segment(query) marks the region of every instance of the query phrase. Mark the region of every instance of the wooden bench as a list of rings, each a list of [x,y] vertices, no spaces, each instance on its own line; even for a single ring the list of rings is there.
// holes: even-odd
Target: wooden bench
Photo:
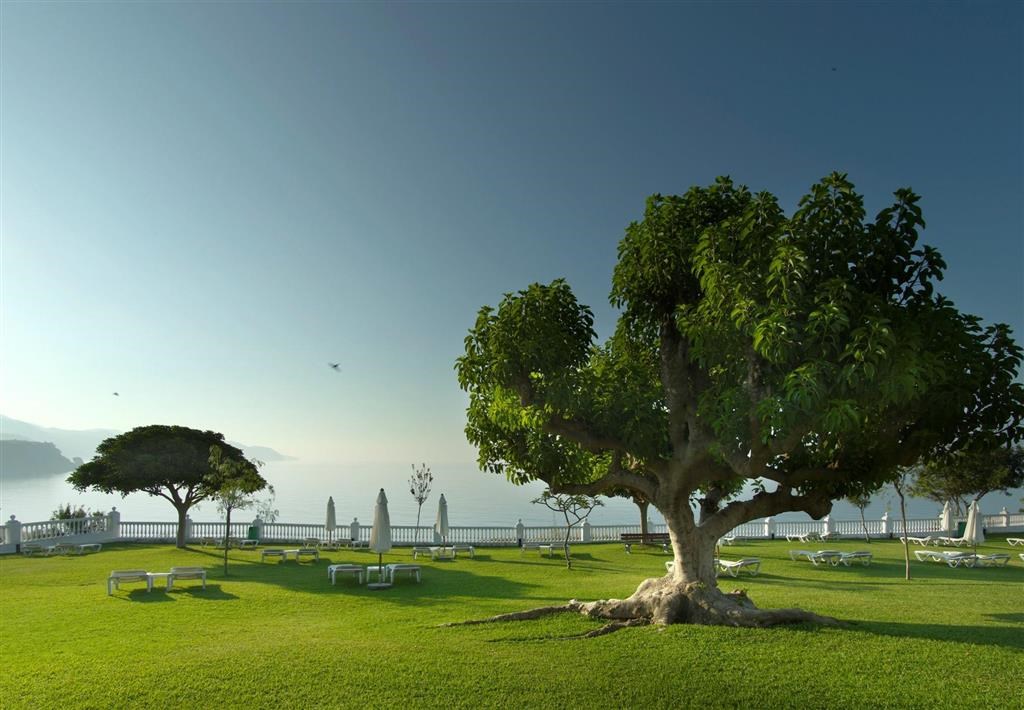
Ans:
[[[632,544],[654,545],[660,545],[665,553],[669,552],[670,538],[668,533],[620,533],[620,540],[624,543],[626,552],[631,554],[631,548]]]

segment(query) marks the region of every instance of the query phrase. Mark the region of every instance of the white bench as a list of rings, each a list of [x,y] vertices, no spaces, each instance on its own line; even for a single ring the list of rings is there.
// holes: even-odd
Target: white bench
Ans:
[[[471,558],[475,558],[475,550],[474,546],[466,544],[454,544],[450,546],[453,553],[453,557],[457,557],[458,552],[468,552]]]
[[[548,557],[553,557],[556,552],[561,552],[564,547],[567,552],[571,553],[571,549],[569,545],[562,543],[544,543],[538,544],[537,548],[540,554],[543,554],[546,550]]]
[[[120,582],[145,582],[147,586],[147,592],[152,591],[153,581],[149,573],[145,570],[115,570],[110,573],[107,581],[108,595],[112,595],[113,589],[119,589]]]
[[[207,577],[205,568],[192,566],[183,566],[179,567],[171,567],[167,580],[167,590],[171,591],[175,580],[194,579],[200,579],[202,583],[202,589],[205,590]]]
[[[340,574],[349,574],[355,576],[358,584],[362,584],[363,578],[363,569],[360,565],[346,564],[334,564],[328,566],[327,570],[330,581],[333,586],[336,582],[336,577]]]
[[[414,577],[417,583],[421,582],[421,569],[418,565],[402,564],[390,564],[386,566],[386,574],[391,583],[394,583],[396,574],[401,573]]]
[[[287,556],[286,551],[281,549],[263,549],[260,554],[261,563],[270,557],[287,560]]]

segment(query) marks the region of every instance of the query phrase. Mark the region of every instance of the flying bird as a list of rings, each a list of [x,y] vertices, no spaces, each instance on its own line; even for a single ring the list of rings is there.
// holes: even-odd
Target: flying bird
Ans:
[[[341,372],[340,367],[340,363],[328,363],[329,367],[336,371],[337,372]]]
[[[837,67],[832,67],[831,70],[832,72],[836,72],[837,71]]]
[[[120,396],[118,392],[114,391],[116,392],[113,392],[113,396],[117,396],[118,397]]]

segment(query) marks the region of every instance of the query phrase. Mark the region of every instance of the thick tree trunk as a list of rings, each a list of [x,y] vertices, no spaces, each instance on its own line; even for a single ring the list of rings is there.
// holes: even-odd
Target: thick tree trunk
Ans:
[[[573,600],[562,606],[544,607],[449,625],[484,623],[533,619],[554,613],[574,612],[609,621],[609,625],[583,635],[589,637],[632,626],[650,623],[663,625],[679,623],[757,627],[791,623],[809,622],[834,626],[841,624],[837,620],[797,609],[760,610],[742,590],[725,593],[719,590],[716,575],[715,552],[717,537],[695,525],[693,514],[685,500],[681,507],[659,506],[668,525],[674,557],[672,570],[662,577],[644,580],[629,598],[585,602]]]
[[[176,547],[180,548],[184,548],[186,544],[185,537],[186,533],[188,506],[179,505],[175,504],[178,514],[178,527],[176,537]]]

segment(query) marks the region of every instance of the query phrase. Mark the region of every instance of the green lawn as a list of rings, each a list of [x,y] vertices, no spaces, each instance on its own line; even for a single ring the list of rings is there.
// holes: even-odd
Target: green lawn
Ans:
[[[346,578],[332,588],[324,572],[329,561],[369,563],[377,557],[369,552],[329,552],[317,563],[260,563],[257,551],[232,551],[230,576],[225,577],[216,551],[149,545],[105,546],[103,552],[84,557],[0,558],[0,703],[4,707],[400,707],[676,707],[703,704],[719,707],[1024,707],[1024,565],[1016,553],[1006,569],[953,569],[935,564],[912,563],[914,581],[903,581],[902,548],[892,542],[828,542],[828,547],[870,550],[876,555],[873,566],[821,568],[788,559],[786,542],[754,542],[724,549],[724,557],[758,556],[764,560],[760,577],[720,580],[723,589],[745,588],[761,607],[799,606],[853,622],[849,628],[786,627],[763,630],[679,626],[633,628],[590,640],[561,639],[600,626],[575,614],[525,622],[439,629],[441,623],[567,601],[628,595],[642,578],[662,573],[666,555],[652,548],[637,548],[628,556],[618,544],[575,546],[573,571],[554,559],[508,549],[481,549],[475,560],[423,562],[423,583],[402,579],[390,590],[373,592]],[[105,579],[111,569],[141,568],[163,572],[175,565],[205,565],[210,571],[207,591],[188,580],[168,593],[131,583],[107,597]],[[983,546],[984,552],[1011,551],[1001,539]],[[384,560],[410,562],[408,550],[397,550]]]

